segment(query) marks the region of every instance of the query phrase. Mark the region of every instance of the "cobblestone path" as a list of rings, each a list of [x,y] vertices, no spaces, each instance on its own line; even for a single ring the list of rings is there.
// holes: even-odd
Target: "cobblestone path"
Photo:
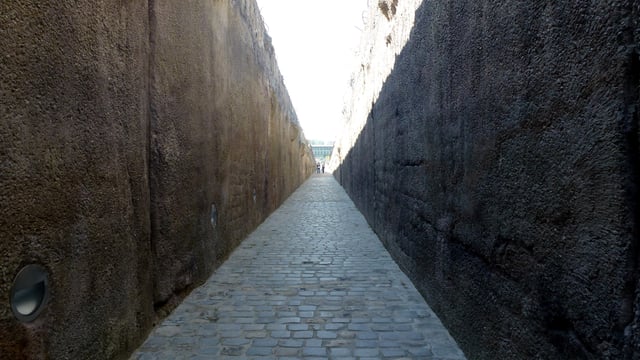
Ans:
[[[242,243],[204,285],[194,290],[175,311],[158,326],[131,359],[455,359],[466,359],[436,316],[392,259],[342,188],[330,175],[324,174],[312,177]]]

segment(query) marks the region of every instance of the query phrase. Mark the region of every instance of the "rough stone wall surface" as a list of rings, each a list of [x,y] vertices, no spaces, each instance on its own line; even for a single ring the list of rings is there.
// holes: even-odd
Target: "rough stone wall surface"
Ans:
[[[123,358],[142,341],[158,316],[169,310],[187,290],[203,281],[241,239],[285,199],[312,171],[313,161],[280,76],[270,42],[254,1],[155,2],[102,0],[73,2],[0,1],[0,162],[0,359],[98,359]],[[32,322],[20,323],[12,314],[9,302],[11,285],[19,269],[30,263],[42,264],[48,271],[52,296],[41,315]]]
[[[309,175],[312,159],[278,70],[270,39],[265,34],[261,16],[253,1],[210,1],[182,2],[154,1],[151,10],[151,65],[150,182],[152,198],[151,225],[156,277],[154,300],[158,306],[171,301],[172,296],[210,273],[238,243],[287,197]],[[218,218],[212,227],[212,216]]]
[[[386,1],[372,2],[363,41],[361,67],[354,73],[352,94],[345,107],[345,133],[337,142],[332,159],[335,174],[404,270],[409,274],[470,359],[640,359],[640,325],[638,216],[640,73],[640,1],[565,2],[479,1]]]
[[[148,163],[146,146],[147,120],[147,4],[140,1],[91,1],[48,3],[37,1],[1,1],[0,6],[0,125],[0,320],[0,359],[77,358],[106,358],[135,339],[152,323],[149,229]],[[18,270],[27,263],[39,263],[49,269],[53,295],[47,309],[34,323],[22,324],[14,319],[9,306],[10,288]]]

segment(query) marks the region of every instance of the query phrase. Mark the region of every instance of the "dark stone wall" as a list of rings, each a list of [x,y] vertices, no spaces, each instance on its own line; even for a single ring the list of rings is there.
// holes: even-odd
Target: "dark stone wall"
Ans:
[[[153,1],[151,10],[150,135],[151,244],[155,260],[154,269],[155,273],[154,300],[158,308],[171,301],[172,296],[208,274],[223,260],[235,246],[288,196],[310,173],[313,162],[279,72],[270,38],[265,33],[261,16],[253,1],[234,2],[220,1],[177,2]],[[211,225],[212,211],[217,219],[215,227]]]
[[[147,90],[147,4],[140,1],[89,1],[52,3],[3,1],[0,5],[0,116],[0,341],[0,359],[75,358],[106,358],[137,341],[153,320],[149,235],[149,214],[147,138],[148,99]],[[19,269],[27,263],[40,263],[51,273],[52,297],[47,309],[34,323],[22,324],[14,319],[9,305],[10,287]]]
[[[123,358],[142,341],[158,317],[162,317],[192,288],[204,280],[235,246],[309,175],[314,164],[275,62],[273,51],[254,1],[155,2],[102,0],[69,2],[1,1],[0,6],[0,192],[0,359],[100,359]],[[12,314],[9,302],[12,282],[22,266],[32,263],[42,264],[48,271],[52,294],[43,312],[32,322],[20,323]]]
[[[414,281],[470,359],[640,359],[640,327],[638,210],[640,81],[640,1],[564,2],[496,1],[457,1],[425,1],[418,7],[410,38],[397,58],[375,101],[359,105],[370,107],[366,119],[348,119],[365,123],[356,139],[339,141],[335,155],[343,159],[335,174],[398,262]],[[366,78],[375,59],[364,60],[358,76]],[[363,90],[355,87],[354,104]]]

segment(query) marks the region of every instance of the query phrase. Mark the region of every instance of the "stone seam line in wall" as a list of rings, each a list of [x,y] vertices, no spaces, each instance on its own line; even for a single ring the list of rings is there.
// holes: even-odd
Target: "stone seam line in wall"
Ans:
[[[155,4],[156,0],[148,0],[148,58],[147,64],[148,68],[147,87],[147,97],[148,105],[146,143],[147,151],[146,153],[148,166],[146,175],[149,194],[149,237],[148,241],[150,250],[152,255],[156,253],[154,235],[157,231],[156,217],[156,207],[151,205],[157,196],[156,185],[151,177],[152,171],[151,153],[153,148],[152,138],[153,128],[153,124],[157,117],[156,109],[153,105],[152,99],[155,91],[154,85],[156,81],[153,69],[155,61],[155,42],[157,23],[155,9]],[[151,268],[155,270],[156,262],[152,260]],[[157,311],[157,305],[154,304],[154,310]],[[156,282],[152,279],[153,285]]]

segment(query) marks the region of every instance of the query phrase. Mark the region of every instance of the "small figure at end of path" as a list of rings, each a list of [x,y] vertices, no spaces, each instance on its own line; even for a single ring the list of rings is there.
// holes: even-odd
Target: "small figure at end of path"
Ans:
[[[325,166],[326,165],[322,164],[322,173],[326,172],[325,171]]]
[[[320,163],[317,163],[316,166],[316,173],[318,173],[319,175],[320,171]]]

